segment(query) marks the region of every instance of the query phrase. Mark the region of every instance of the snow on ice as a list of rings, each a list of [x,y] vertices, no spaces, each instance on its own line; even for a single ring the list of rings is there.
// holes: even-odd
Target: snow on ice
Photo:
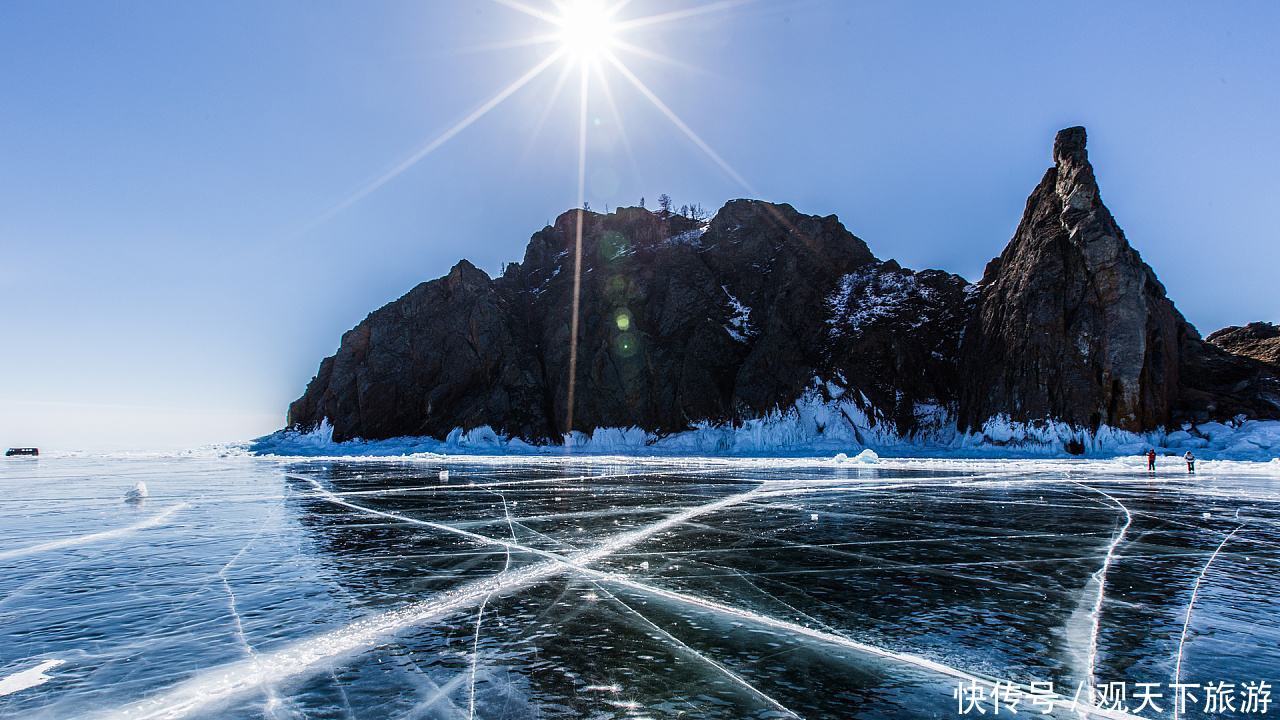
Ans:
[[[1101,426],[1095,432],[1052,420],[1025,424],[1002,416],[990,419],[978,431],[961,431],[946,407],[924,404],[916,408],[919,430],[904,434],[859,393],[850,392],[833,382],[815,382],[794,405],[737,423],[700,422],[688,431],[659,436],[639,428],[603,428],[566,435],[563,445],[540,446],[500,434],[487,426],[466,430],[456,427],[443,441],[423,436],[371,441],[355,440],[335,444],[327,421],[311,432],[281,431],[254,441],[246,447],[253,454],[288,456],[400,456],[421,453],[482,455],[491,454],[518,455],[560,453],[567,449],[580,454],[681,456],[700,455],[744,457],[835,457],[841,461],[868,463],[881,457],[997,459],[1006,458],[1070,458],[1069,445],[1082,450],[1083,457],[1108,458],[1136,456],[1153,447],[1161,455],[1180,455],[1190,449],[1199,459],[1263,462],[1280,471],[1280,421],[1258,421],[1241,418],[1228,423],[1211,422],[1140,433]]]
[[[35,666],[0,679],[0,696],[10,695],[48,682],[52,677],[46,672],[63,664],[64,660],[53,659],[42,662]]]

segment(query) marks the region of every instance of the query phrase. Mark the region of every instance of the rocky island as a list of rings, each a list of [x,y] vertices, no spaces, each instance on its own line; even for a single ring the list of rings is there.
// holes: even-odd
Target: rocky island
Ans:
[[[635,428],[655,438],[703,427],[733,428],[807,404],[827,408],[809,427],[873,445],[875,439],[981,432],[993,422],[1063,427],[1085,439],[1105,429],[1138,433],[1198,422],[1280,418],[1280,331],[1266,323],[1226,329],[1204,339],[1182,316],[1103,203],[1087,153],[1084,127],[1059,131],[1053,146],[1053,164],[1030,196],[1016,234],[975,285],[947,271],[908,269],[879,258],[834,216],[806,216],[788,205],[752,200],[731,200],[707,222],[676,213],[631,207],[604,214],[572,209],[532,236],[523,259],[494,279],[463,259],[444,277],[422,283],[349,330],[288,413],[289,427],[304,431],[328,423],[334,440],[446,435],[480,427],[534,444],[561,443],[567,434],[605,428]],[[569,392],[578,222],[582,225],[575,392]]]

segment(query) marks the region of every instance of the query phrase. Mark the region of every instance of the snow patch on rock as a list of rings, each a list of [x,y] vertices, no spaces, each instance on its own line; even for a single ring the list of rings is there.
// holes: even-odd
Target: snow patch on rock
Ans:
[[[727,286],[721,285],[722,289],[726,296],[731,313],[729,322],[723,327],[736,342],[745,342],[756,333],[750,326],[750,318],[751,308],[742,303],[729,290]]]
[[[696,245],[700,244],[701,238],[707,231],[709,224],[704,223],[697,227],[674,235],[667,239],[667,244],[674,245],[686,244],[689,245]]]
[[[936,294],[933,289],[918,282],[914,274],[903,272],[884,271],[876,266],[859,270],[842,276],[836,290],[827,298],[828,323],[832,337],[855,336],[880,319],[899,316],[911,298],[919,298],[927,302]],[[911,327],[918,327],[926,320],[922,317]]]

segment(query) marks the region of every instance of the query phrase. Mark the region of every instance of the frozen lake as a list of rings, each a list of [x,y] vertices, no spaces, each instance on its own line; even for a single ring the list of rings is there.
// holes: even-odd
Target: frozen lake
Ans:
[[[882,461],[878,464],[785,460],[420,458],[412,460],[64,457],[0,462],[0,717],[29,718],[835,718],[991,717],[994,686],[1022,717],[1079,717],[1090,694],[1105,696],[1097,717],[1175,717],[1175,682],[1194,684],[1178,717],[1206,717],[1206,702],[1230,696],[1233,717],[1256,717],[1265,692],[1280,685],[1280,479],[1274,464],[1204,463],[1194,480],[1168,459],[1153,480],[1136,461]],[[140,480],[150,488],[145,501],[125,503],[125,492]]]

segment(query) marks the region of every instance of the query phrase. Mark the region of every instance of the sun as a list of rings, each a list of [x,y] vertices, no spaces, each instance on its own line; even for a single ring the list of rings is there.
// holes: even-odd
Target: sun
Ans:
[[[563,50],[583,63],[595,62],[608,53],[614,46],[618,28],[613,18],[613,12],[608,8],[603,0],[566,0],[561,7],[561,11],[556,21],[559,29],[558,37]]]

